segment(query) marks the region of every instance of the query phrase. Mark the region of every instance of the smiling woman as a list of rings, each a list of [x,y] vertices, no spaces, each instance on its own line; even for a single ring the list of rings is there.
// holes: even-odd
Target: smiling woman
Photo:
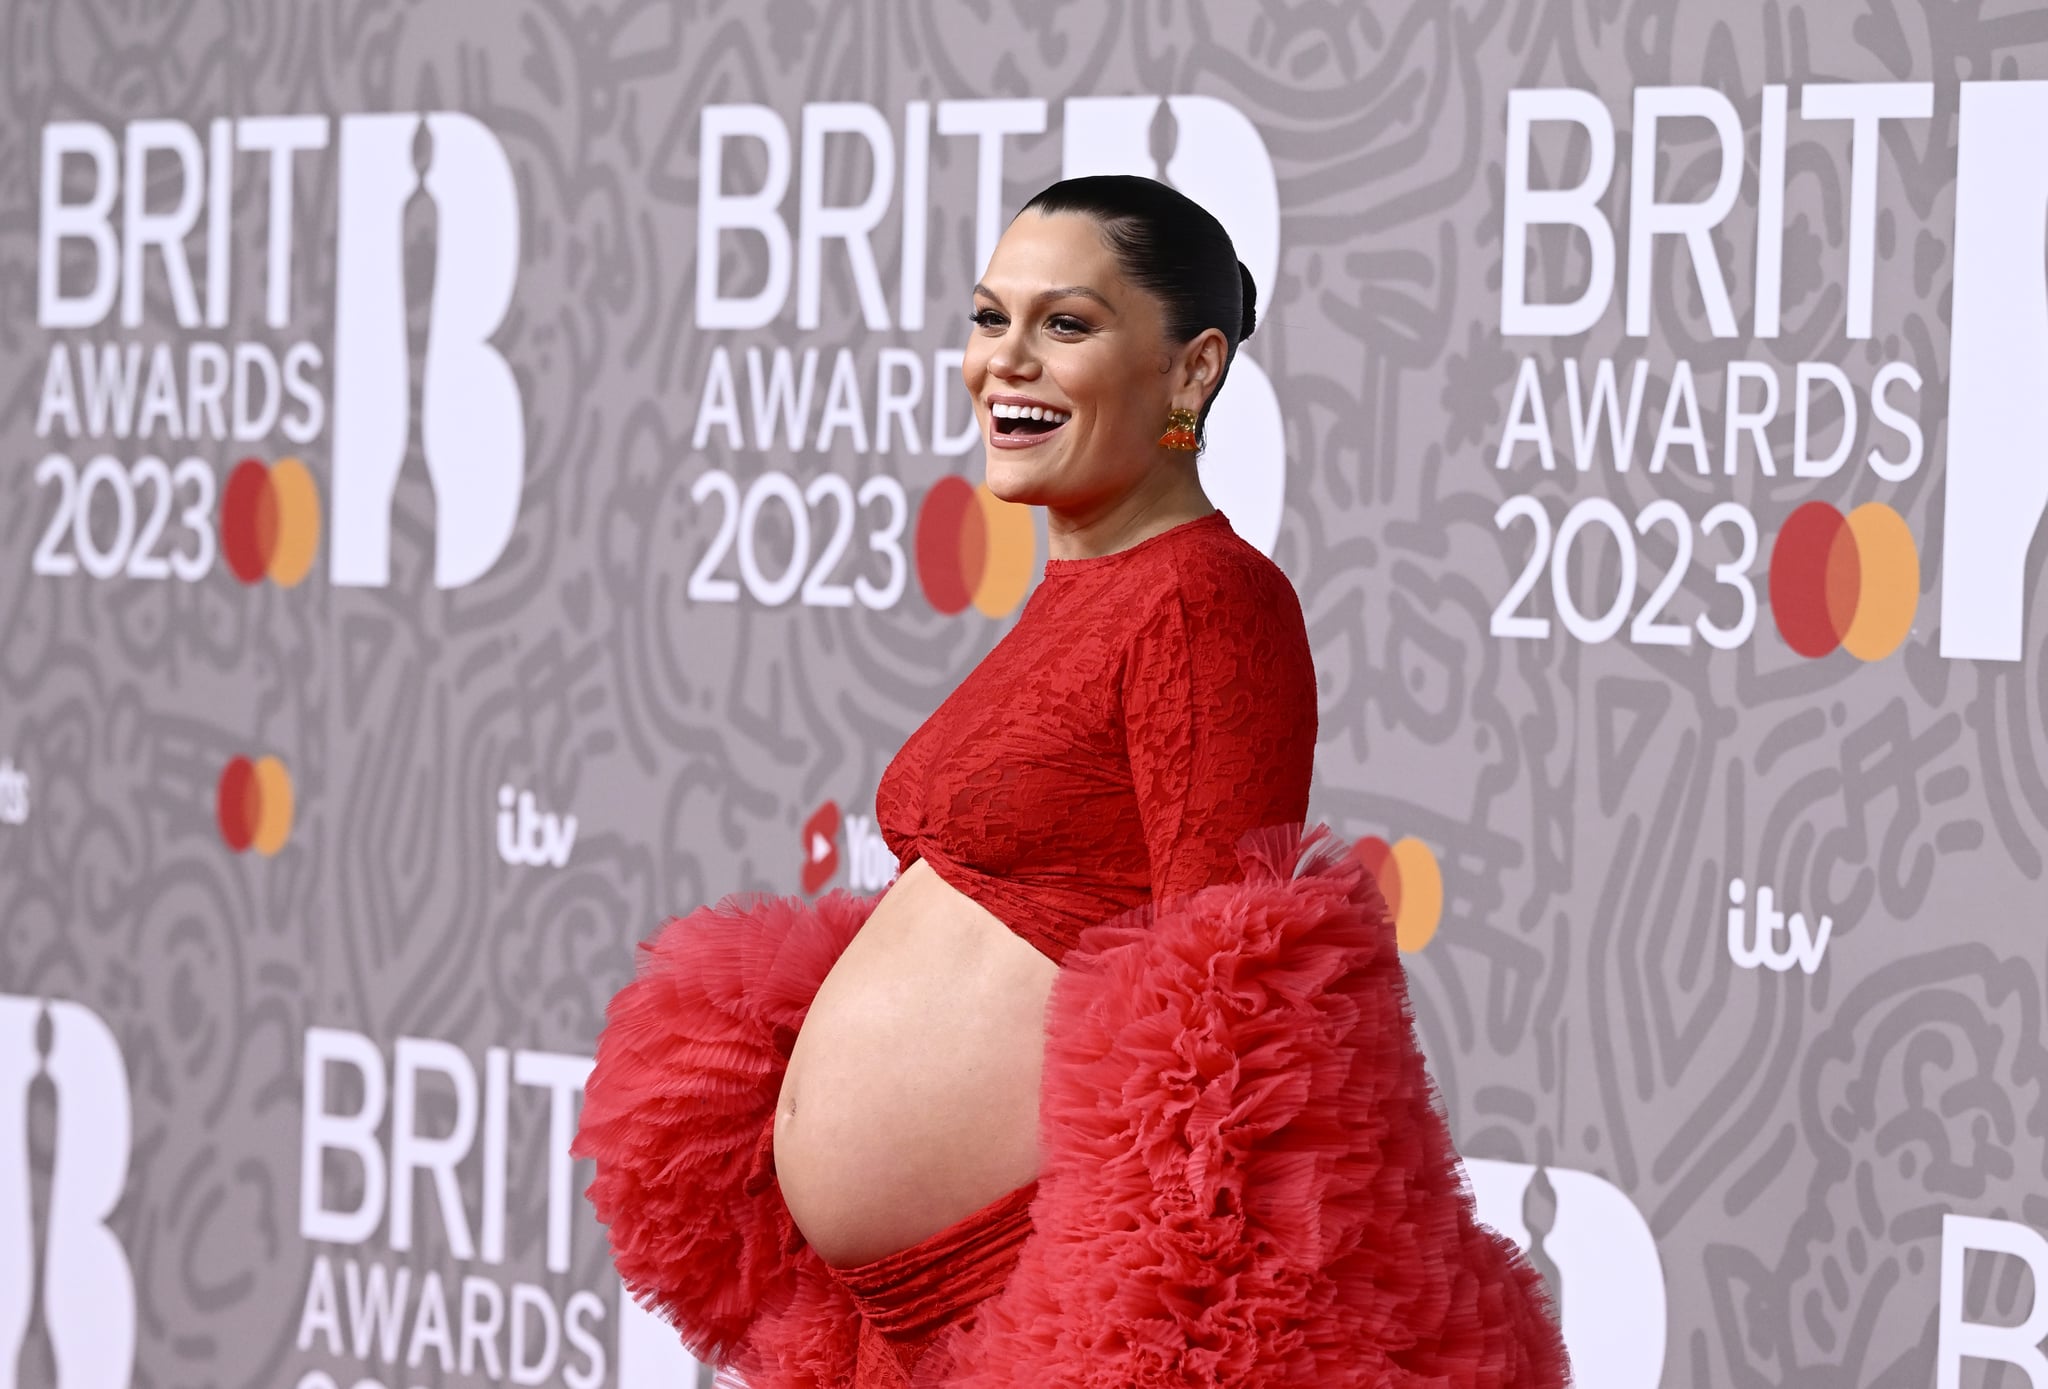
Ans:
[[[962,371],[983,431],[986,487],[1004,501],[1045,507],[1051,555],[1017,622],[896,754],[876,791],[877,821],[901,874],[878,898],[731,898],[675,921],[643,949],[640,977],[613,1000],[575,1150],[598,1161],[591,1193],[629,1286],[673,1317],[693,1351],[732,1366],[751,1388],[1060,1384],[1377,1385],[1402,1376],[1458,1388],[1547,1389],[1563,1382],[1564,1354],[1535,1273],[1506,1240],[1477,1225],[1413,1035],[1392,923],[1367,875],[1306,817],[1317,724],[1315,673],[1300,605],[1288,578],[1205,497],[1195,464],[1205,416],[1254,317],[1252,285],[1215,218],[1175,191],[1143,178],[1082,178],[1047,188],[1012,222],[976,286]]]
[[[998,244],[975,294],[962,372],[988,441],[987,486],[1007,501],[1046,506],[1051,553],[1056,560],[1104,554],[1214,509],[1185,450],[1161,446],[1177,409],[1204,421],[1238,344],[1254,325],[1253,288],[1219,223],[1171,215],[1185,199],[1151,180],[1081,180],[1052,186],[1026,207]],[[1101,184],[1113,185],[1121,206],[1101,207]]]

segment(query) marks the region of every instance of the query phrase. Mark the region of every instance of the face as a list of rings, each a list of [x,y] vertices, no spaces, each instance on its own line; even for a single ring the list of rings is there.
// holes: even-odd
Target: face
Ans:
[[[1168,342],[1162,307],[1152,295],[1126,281],[1095,222],[1083,215],[1025,212],[1009,225],[975,291],[971,330],[961,368],[986,440],[986,485],[1000,498],[1019,503],[1076,509],[1095,507],[1138,486],[1150,470],[1176,464],[1157,443],[1172,408],[1199,409],[1221,369],[1223,336],[1212,328],[1187,345]]]

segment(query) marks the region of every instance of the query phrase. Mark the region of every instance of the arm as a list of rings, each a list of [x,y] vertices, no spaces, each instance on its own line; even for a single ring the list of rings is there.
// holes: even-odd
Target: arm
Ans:
[[[1261,594],[1244,586],[1185,585],[1164,595],[1135,632],[1121,673],[1120,694],[1128,755],[1150,860],[1155,901],[1240,877],[1235,849],[1247,829],[1302,821],[1306,816],[1316,734],[1315,671],[1297,598],[1281,577],[1276,592]]]

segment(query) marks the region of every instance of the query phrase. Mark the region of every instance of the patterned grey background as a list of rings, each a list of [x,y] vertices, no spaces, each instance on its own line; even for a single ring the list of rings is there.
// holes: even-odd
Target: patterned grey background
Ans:
[[[834,886],[851,883],[854,827],[896,747],[998,638],[1008,620],[935,611],[914,573],[885,607],[693,601],[688,585],[724,514],[692,491],[710,471],[899,479],[910,504],[980,456],[692,446],[711,350],[794,348],[854,349],[870,414],[876,352],[958,347],[974,264],[975,141],[932,134],[924,328],[868,330],[840,248],[825,249],[821,326],[707,331],[696,323],[700,114],[708,104],[761,103],[800,141],[805,102],[869,102],[901,141],[909,101],[1044,98],[1046,131],[1005,141],[1004,211],[1060,174],[1066,98],[1144,94],[1220,97],[1256,125],[1280,190],[1280,262],[1251,345],[1285,416],[1285,509],[1273,555],[1297,584],[1318,654],[1321,736],[1312,811],[1348,837],[1419,838],[1443,867],[1442,926],[1408,961],[1421,1028],[1463,1153],[1595,1175],[1627,1196],[1655,1240],[1667,1311],[1665,1385],[1932,1385],[1945,1213],[2048,1229],[2048,751],[2048,546],[2033,546],[2023,662],[1945,660],[1938,625],[1959,82],[2048,76],[2048,18],[2021,6],[1504,0],[1500,3],[661,3],[187,4],[0,2],[0,758],[26,777],[26,818],[0,816],[0,994],[78,1001],[107,1022],[127,1067],[134,1142],[112,1229],[134,1271],[137,1386],[513,1383],[301,1343],[315,1259],[486,1282],[603,1299],[593,1327],[619,1385],[617,1302],[597,1225],[576,1201],[567,1270],[547,1268],[549,1104],[540,1089],[511,1089],[504,1261],[457,1257],[421,1179],[413,1248],[307,1241],[299,1223],[306,1030],[329,1030],[450,1042],[483,1078],[490,1048],[586,1056],[635,942],[667,915],[738,889],[800,890],[805,822],[828,801],[844,813]],[[233,268],[226,326],[182,328],[152,251],[141,322],[55,330],[37,322],[43,130],[52,122],[183,121],[204,145],[216,117],[465,111],[501,144],[517,186],[518,284],[495,338],[523,399],[525,476],[512,540],[477,582],[435,586],[435,504],[418,425],[442,208],[416,198],[404,218],[413,423],[393,517],[389,585],[345,588],[328,580],[340,132],[295,162],[290,322],[264,322],[267,161],[240,155],[227,216]],[[1556,340],[1501,335],[1507,92],[1561,86],[1593,92],[1614,118],[1617,171],[1602,203],[1625,262],[1634,91],[1697,83],[1733,100],[1749,160],[1733,212],[1713,235],[1741,332],[1717,339],[1679,243],[1660,239],[1649,337],[1623,332],[1624,283],[1590,332]],[[1493,517],[1517,493],[1561,516],[1580,499],[1747,506],[1761,532],[1757,629],[1737,650],[1493,637],[1488,620],[1528,557],[1529,529]],[[305,583],[242,585],[219,560],[196,582],[33,572],[59,493],[36,469],[47,455],[200,457],[223,487],[238,458],[303,457],[321,492],[321,543]],[[327,425],[306,444],[37,433],[51,350],[200,341],[317,346]],[[1764,573],[1777,529],[1808,500],[1895,507],[1919,546],[1921,603],[1910,637],[1881,662],[1795,656],[1773,626]],[[1855,463],[1824,482],[1790,476],[1792,367],[1837,362],[1861,391],[1887,360],[1917,369],[1925,461],[1898,485]],[[1727,362],[1765,361],[1783,377],[1775,478],[1642,467],[1676,360],[1690,361],[1717,459]],[[1872,337],[1845,336],[1851,128],[1798,117],[1803,83],[1931,81],[1933,116],[1882,125]],[[1650,364],[1636,469],[1571,469],[1561,364]],[[1760,93],[1790,85],[1782,336],[1752,337]],[[1835,929],[1816,972],[1737,969],[1722,942],[1735,877]],[[280,758],[296,789],[289,843],[275,857],[229,850],[214,814],[221,769],[236,755]],[[23,1129],[31,1228],[0,1209],[0,1257],[43,1266],[62,1106],[103,1103],[32,1084]],[[577,823],[563,866],[507,864],[495,846],[502,785]],[[1958,1318],[2013,1323],[2048,1292],[2048,1266],[1975,1256]],[[1536,360],[1561,464],[1493,466],[1522,357]],[[1670,123],[1659,146],[1663,197],[1703,197],[1719,152],[1698,121]],[[57,1384],[49,1320],[38,1304],[16,1346],[0,1314],[0,1383]],[[1581,243],[1552,230],[1536,236],[1531,294],[1566,300],[1586,276]],[[1700,540],[1671,616],[1709,612],[1722,542]],[[902,227],[901,165],[873,245],[893,318]],[[1572,582],[1589,610],[1613,592],[1615,549],[1593,533]],[[1569,182],[1586,153],[1552,128],[1536,141],[1538,183]],[[758,525],[762,568],[779,574],[792,550],[787,512],[770,503]],[[1668,528],[1643,537],[1634,613],[1673,560]],[[1539,1179],[1522,1214],[1562,1244],[1570,1207]],[[427,1078],[418,1127],[445,1133],[458,1108],[448,1084]],[[729,293],[759,282],[758,243],[735,237],[723,271]],[[834,154],[825,199],[857,202],[870,168]],[[328,1206],[359,1199],[361,1168],[336,1155],[324,1167]],[[481,1141],[459,1169],[471,1228],[487,1204]],[[860,524],[836,579],[885,582]],[[175,165],[148,165],[149,208],[177,202]],[[2017,1369],[1968,1360],[1963,1384],[2021,1384]],[[1898,447],[1863,411],[1854,454]],[[103,541],[119,522],[102,487],[87,518]],[[1575,1341],[1573,1265],[1551,1262]],[[207,262],[205,213],[186,242],[197,274]],[[762,177],[750,151],[734,156],[731,188]],[[339,1068],[330,1111],[363,1098]],[[565,1345],[547,1383],[579,1384]],[[1547,581],[1520,611],[1552,615]],[[836,511],[813,510],[812,554]]]

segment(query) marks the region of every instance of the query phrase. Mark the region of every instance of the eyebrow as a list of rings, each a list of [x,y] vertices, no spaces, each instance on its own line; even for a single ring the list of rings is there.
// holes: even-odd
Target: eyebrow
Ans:
[[[1079,297],[1090,300],[1113,312],[1115,308],[1098,292],[1085,286],[1078,285],[1053,288],[1040,292],[1033,300],[1034,304],[1041,304],[1068,297]],[[1001,302],[999,297],[980,282],[973,287],[973,293]]]

